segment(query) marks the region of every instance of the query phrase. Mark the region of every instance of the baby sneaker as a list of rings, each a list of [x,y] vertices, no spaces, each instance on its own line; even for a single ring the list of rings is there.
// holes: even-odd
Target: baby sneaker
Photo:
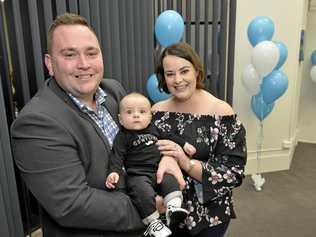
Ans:
[[[157,220],[152,221],[147,228],[147,229],[144,233],[145,236],[156,237],[165,237],[170,236],[172,232],[170,230],[167,226],[163,224],[163,222],[159,219],[155,219]]]
[[[167,207],[166,214],[167,225],[170,227],[173,227],[178,225],[180,222],[184,221],[184,219],[188,216],[189,212],[187,210],[180,207],[177,207],[170,205]]]

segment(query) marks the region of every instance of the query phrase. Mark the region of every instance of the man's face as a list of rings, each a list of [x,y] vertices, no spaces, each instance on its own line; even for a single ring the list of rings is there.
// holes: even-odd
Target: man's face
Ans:
[[[66,91],[71,93],[83,102],[90,102],[103,76],[103,64],[102,53],[97,39],[95,35],[88,27],[81,25],[63,25],[56,28],[53,34],[51,54],[45,55],[45,63],[48,69],[50,75],[54,77],[57,83]]]

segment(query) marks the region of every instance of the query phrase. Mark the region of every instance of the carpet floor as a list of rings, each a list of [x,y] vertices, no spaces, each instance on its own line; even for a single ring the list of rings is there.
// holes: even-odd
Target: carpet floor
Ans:
[[[291,170],[267,173],[262,174],[266,181],[261,192],[255,191],[251,177],[247,176],[242,186],[238,188],[234,191],[234,198],[237,215],[237,219],[231,221],[231,224],[225,237],[316,237],[316,144],[299,143],[296,148],[290,169]]]

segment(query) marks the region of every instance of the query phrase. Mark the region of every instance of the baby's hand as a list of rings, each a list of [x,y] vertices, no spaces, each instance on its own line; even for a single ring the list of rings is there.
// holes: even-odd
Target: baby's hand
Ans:
[[[114,189],[115,187],[115,183],[116,185],[119,180],[119,174],[115,172],[113,172],[109,174],[107,178],[105,183],[106,187],[110,189]]]
[[[196,152],[196,148],[192,145],[187,142],[186,142],[183,147],[183,149],[191,158]]]

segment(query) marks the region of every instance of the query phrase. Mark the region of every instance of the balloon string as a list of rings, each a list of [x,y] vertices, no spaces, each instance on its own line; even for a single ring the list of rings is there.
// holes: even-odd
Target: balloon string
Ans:
[[[263,123],[261,120],[258,127],[257,136],[257,145],[256,143],[257,147],[256,155],[257,161],[257,174],[260,174],[261,172],[261,157],[262,151],[263,135]]]

